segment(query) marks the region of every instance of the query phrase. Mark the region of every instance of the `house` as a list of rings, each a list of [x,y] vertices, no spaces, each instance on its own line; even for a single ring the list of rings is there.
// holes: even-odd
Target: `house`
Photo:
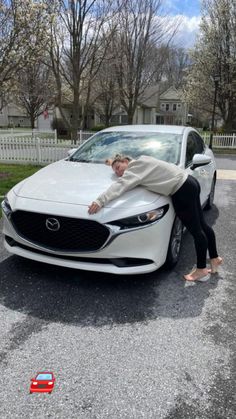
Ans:
[[[178,90],[172,86],[162,93],[160,94],[157,108],[156,117],[156,124],[179,125],[185,125],[188,121],[188,105],[184,98],[182,90]]]
[[[40,131],[52,131],[53,121],[55,115],[55,110],[51,108],[49,109],[46,108],[43,113],[38,116],[37,121],[37,129]]]
[[[25,127],[29,127],[31,126],[30,122],[30,118],[27,115],[25,110],[19,106],[13,103],[10,103],[6,105],[0,110],[0,127],[3,128],[8,128]]]
[[[174,87],[171,87],[160,94],[160,85],[152,85],[145,89],[139,99],[138,105],[135,111],[133,119],[133,124],[158,124],[181,125],[185,125],[188,121],[188,106],[184,99],[182,91],[178,90]],[[47,115],[44,113],[38,117],[38,126],[39,130],[49,130],[53,122],[59,133],[65,134],[67,130],[64,124],[59,108],[50,109]],[[85,129],[90,129],[96,126],[104,124],[104,118],[96,112],[92,106],[89,109],[86,120]],[[126,112],[120,105],[115,108],[112,116],[110,122],[111,125],[123,125],[128,124],[128,117]],[[63,113],[69,122],[72,117],[71,104],[65,102],[63,109]],[[78,117],[78,119],[82,117],[82,107],[81,109],[81,113]]]
[[[146,88],[142,95],[140,97],[138,106],[135,112],[134,119],[134,123],[137,124],[156,124],[156,114],[157,110],[160,91],[159,85],[154,85]]]
[[[153,85],[146,88],[142,95],[141,95],[134,115],[133,122],[135,124],[156,124],[179,125],[184,125],[189,121],[188,106],[184,98],[182,90],[178,90],[174,87],[171,87],[160,94],[160,85]],[[126,112],[121,107],[117,107],[114,111],[113,115],[111,119],[111,124],[114,125],[127,124],[128,120]],[[97,114],[95,117],[95,125],[98,125],[102,123],[102,119]]]

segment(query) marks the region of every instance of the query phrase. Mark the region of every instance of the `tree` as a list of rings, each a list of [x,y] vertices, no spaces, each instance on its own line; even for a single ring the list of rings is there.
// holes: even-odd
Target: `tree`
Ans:
[[[161,0],[126,0],[121,8],[118,0],[119,9],[117,30],[114,42],[114,46],[116,54],[116,73],[117,83],[119,87],[120,101],[128,116],[128,123],[132,124],[135,111],[140,97],[143,93],[146,87],[152,83],[157,70],[157,66],[149,65],[149,57],[151,57],[154,49],[166,43],[170,42],[176,30],[177,26],[173,27],[166,18],[160,16],[160,12]]]
[[[4,98],[15,86],[16,75],[20,69],[24,68],[25,64],[29,62],[34,56],[37,60],[37,55],[39,51],[45,48],[45,35],[47,31],[46,7],[44,2],[36,2],[32,0],[0,0],[0,97]],[[32,44],[32,40],[37,36],[38,44]]]
[[[209,115],[212,113],[215,89],[214,76],[218,75],[219,79],[216,102],[216,113],[224,120],[224,128],[229,130],[234,127],[236,116],[236,92],[235,88],[236,72],[236,5],[234,0],[203,0],[202,13],[202,22],[200,26],[200,37],[191,55],[193,62],[188,77],[186,92],[188,100],[192,106],[201,110]]]
[[[115,63],[116,58],[115,53],[113,47],[113,35],[109,33],[104,36],[108,37],[111,41],[107,48],[103,60],[97,73],[92,85],[92,93],[91,98],[95,111],[99,116],[103,124],[108,127],[110,125],[112,116],[115,109],[120,105],[119,100],[119,92],[118,87],[115,76],[115,70],[116,72]],[[105,39],[103,44],[107,45],[107,41]]]
[[[54,95],[54,81],[52,76],[50,67],[45,64],[41,61],[32,60],[32,62],[27,64],[24,68],[20,70],[17,77],[16,98],[17,102],[26,110],[27,114],[30,118],[31,124],[31,128],[34,129],[35,127],[35,122],[38,116],[53,103]]]
[[[91,87],[96,75],[103,60],[106,50],[106,45],[104,45],[104,38],[108,43],[108,38],[103,36],[109,25],[109,20],[112,15],[112,0],[56,0],[48,2],[49,5],[53,3],[54,7],[53,13],[57,14],[57,18],[52,20],[51,31],[51,43],[50,52],[53,72],[55,77],[57,90],[57,103],[64,122],[71,133],[71,137],[76,141],[78,129],[83,127],[83,123],[89,105],[91,93]],[[65,103],[69,104],[71,109],[71,118],[69,118],[64,111],[64,107]]]
[[[163,71],[163,79],[165,80],[166,88],[168,88],[171,86],[175,86],[177,89],[182,88],[185,83],[186,73],[191,63],[188,52],[184,48],[172,47],[168,46],[165,51],[166,58]]]

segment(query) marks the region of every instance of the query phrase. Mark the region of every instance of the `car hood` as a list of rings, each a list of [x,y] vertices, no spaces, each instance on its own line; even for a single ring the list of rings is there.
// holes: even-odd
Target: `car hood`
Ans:
[[[111,167],[104,164],[82,163],[63,160],[46,167],[40,170],[30,177],[16,185],[13,189],[14,193],[19,197],[38,200],[42,201],[59,202],[67,204],[88,205],[110,186],[117,179],[116,175],[112,172]],[[137,207],[153,203],[161,196],[146,190],[142,187],[137,187],[131,191],[124,193],[119,199],[119,207]],[[107,207],[117,206],[118,199],[108,204]]]

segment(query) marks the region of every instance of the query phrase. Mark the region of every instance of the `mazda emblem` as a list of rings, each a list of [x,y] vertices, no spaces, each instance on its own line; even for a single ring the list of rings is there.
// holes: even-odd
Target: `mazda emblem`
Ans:
[[[47,218],[46,221],[46,226],[48,230],[53,231],[58,231],[60,229],[60,225],[59,221],[55,218]]]

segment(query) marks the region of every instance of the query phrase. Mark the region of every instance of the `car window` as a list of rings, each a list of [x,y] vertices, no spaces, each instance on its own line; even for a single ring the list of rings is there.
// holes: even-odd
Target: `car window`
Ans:
[[[177,164],[179,163],[182,139],[182,135],[170,133],[146,132],[123,132],[114,131],[112,132],[108,132],[98,133],[78,149],[76,153],[71,156],[68,160],[77,161],[99,163],[104,163],[105,160],[113,157],[118,154],[129,156],[132,158],[137,158],[142,155],[152,156],[158,159]]]
[[[199,134],[195,132],[192,133],[192,134],[194,138],[196,145],[197,149],[197,153],[200,154],[202,154],[203,153],[205,149],[205,145],[203,140]]]
[[[38,380],[52,380],[52,374],[38,374],[36,378]]]
[[[190,164],[191,164],[194,154],[200,154],[204,152],[205,146],[203,141],[201,137],[195,132],[190,132],[187,139],[186,156],[186,161],[185,165],[186,167]]]

